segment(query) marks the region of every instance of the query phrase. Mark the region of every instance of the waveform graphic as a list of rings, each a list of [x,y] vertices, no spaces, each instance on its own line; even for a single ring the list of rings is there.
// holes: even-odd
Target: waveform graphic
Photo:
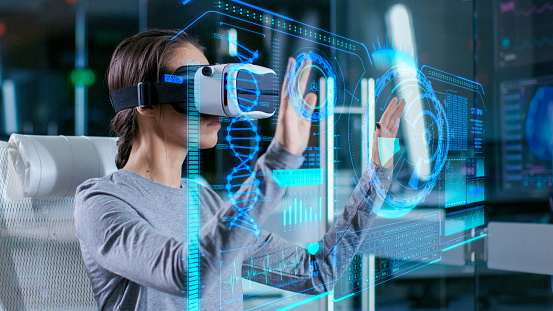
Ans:
[[[283,280],[283,272],[289,268],[294,267],[293,274],[297,275],[297,267],[305,262],[299,259],[298,247],[293,258],[287,263],[283,249],[281,252],[281,259],[275,267],[271,267],[270,262],[270,255],[266,253],[266,259],[262,270],[257,270],[253,267],[260,267],[259,261],[255,263],[253,257],[250,257],[249,264],[249,268],[243,276],[241,271],[239,271],[235,260],[233,263],[232,270],[226,279],[223,279],[221,274],[221,285],[226,284],[231,287],[231,291],[234,295],[236,285],[240,283],[242,278],[251,281],[256,280],[256,282],[261,282],[257,276],[262,275],[265,280],[265,284],[268,285],[268,277],[269,273],[280,273],[280,279]],[[315,261],[310,264],[310,276],[316,275],[318,272],[317,262]],[[290,274],[290,270],[285,273]]]
[[[548,2],[546,2],[543,6],[539,7],[539,8],[534,5],[529,9],[524,10],[526,9],[515,10],[514,14],[517,16],[521,16],[528,17],[534,14],[541,14],[546,12],[547,11],[552,11],[553,9],[553,5]]]
[[[500,12],[503,13],[513,12],[514,16],[519,16],[528,17],[535,14],[542,14],[549,11],[553,11],[553,4],[547,2],[540,6],[532,5],[532,7],[524,9],[523,8],[519,9],[516,8],[516,2],[514,0],[502,3],[499,3]]]
[[[513,1],[509,1],[507,2],[498,4],[500,5],[500,10],[503,14],[504,13],[516,10],[515,9],[515,2]]]
[[[519,52],[527,49],[531,50],[535,48],[536,47],[540,48],[549,46],[549,47],[553,46],[553,36],[549,37],[543,34],[541,38],[523,39],[518,45],[514,46],[513,49]]]

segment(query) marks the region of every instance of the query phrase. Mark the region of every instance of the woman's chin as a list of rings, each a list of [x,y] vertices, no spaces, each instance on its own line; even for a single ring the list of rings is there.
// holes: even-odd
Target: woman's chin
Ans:
[[[217,137],[214,138],[216,139],[200,139],[200,148],[203,149],[207,149],[215,147],[217,143]]]

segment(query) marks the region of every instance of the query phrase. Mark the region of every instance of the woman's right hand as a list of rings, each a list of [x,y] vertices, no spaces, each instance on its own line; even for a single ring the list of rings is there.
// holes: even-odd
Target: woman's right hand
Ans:
[[[294,154],[302,154],[309,141],[311,125],[311,120],[300,114],[294,106],[293,100],[290,96],[288,89],[290,73],[295,64],[295,58],[289,58],[286,72],[282,86],[280,98],[280,105],[276,130],[274,138],[290,152]],[[307,106],[316,107],[317,99],[317,95],[313,93],[308,93],[303,100],[307,103]],[[307,82],[309,75],[309,69],[306,69],[300,78],[299,84],[300,90],[306,90]]]

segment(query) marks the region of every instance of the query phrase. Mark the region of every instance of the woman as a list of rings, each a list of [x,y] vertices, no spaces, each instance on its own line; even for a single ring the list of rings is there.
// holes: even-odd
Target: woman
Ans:
[[[188,294],[188,268],[191,258],[187,258],[186,198],[188,181],[181,179],[181,168],[187,154],[186,117],[165,103],[147,108],[134,107],[118,112],[112,122],[112,126],[119,139],[116,163],[120,170],[102,178],[88,180],[77,189],[75,204],[76,227],[84,261],[89,274],[95,298],[100,310],[181,310],[195,300],[203,310],[219,309],[242,310],[242,294],[240,286],[230,287],[231,279],[247,274],[251,280],[293,291],[315,293],[330,290],[343,268],[333,265],[332,250],[337,244],[346,242],[337,238],[337,230],[334,226],[320,242],[322,251],[313,255],[275,235],[264,231],[257,237],[249,231],[234,227],[230,230],[228,221],[237,215],[237,209],[224,202],[208,187],[201,187],[201,231],[200,244],[201,298]],[[149,30],[124,40],[115,50],[109,67],[108,82],[110,92],[145,81],[156,82],[161,74],[169,74],[189,61],[208,64],[200,46],[188,35],[166,30]],[[275,169],[296,169],[301,165],[301,152],[307,144],[310,133],[310,123],[296,113],[286,92],[282,92],[275,138],[264,155],[257,160],[255,170],[260,180],[259,188],[262,196],[272,200],[262,200],[248,213],[260,224],[267,218],[285,192],[272,178],[270,172]],[[369,178],[366,172],[337,222],[340,227],[348,226],[351,231],[369,227],[375,216],[365,196],[375,194],[361,189],[369,189]],[[405,103],[393,99],[380,122],[374,136],[395,137],[399,118]],[[218,117],[208,116],[200,120],[200,147],[209,149],[216,144],[220,124]],[[382,178],[392,170],[380,167],[375,143],[371,167]],[[304,101],[314,106],[317,100],[315,94],[308,94]],[[283,260],[295,264],[273,269]],[[247,196],[249,186],[244,185],[239,192]],[[321,273],[312,274],[314,264]],[[286,90],[287,77],[281,89]],[[295,60],[291,59],[288,65],[288,70]],[[391,159],[385,166],[391,167]]]

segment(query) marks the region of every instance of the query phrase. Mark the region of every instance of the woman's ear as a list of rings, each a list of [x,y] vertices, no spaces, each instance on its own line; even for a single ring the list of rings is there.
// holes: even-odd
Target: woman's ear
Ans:
[[[138,114],[139,115],[143,117],[150,118],[159,118],[160,114],[160,105],[152,105],[154,106],[146,107],[147,108],[137,107],[135,108]]]

